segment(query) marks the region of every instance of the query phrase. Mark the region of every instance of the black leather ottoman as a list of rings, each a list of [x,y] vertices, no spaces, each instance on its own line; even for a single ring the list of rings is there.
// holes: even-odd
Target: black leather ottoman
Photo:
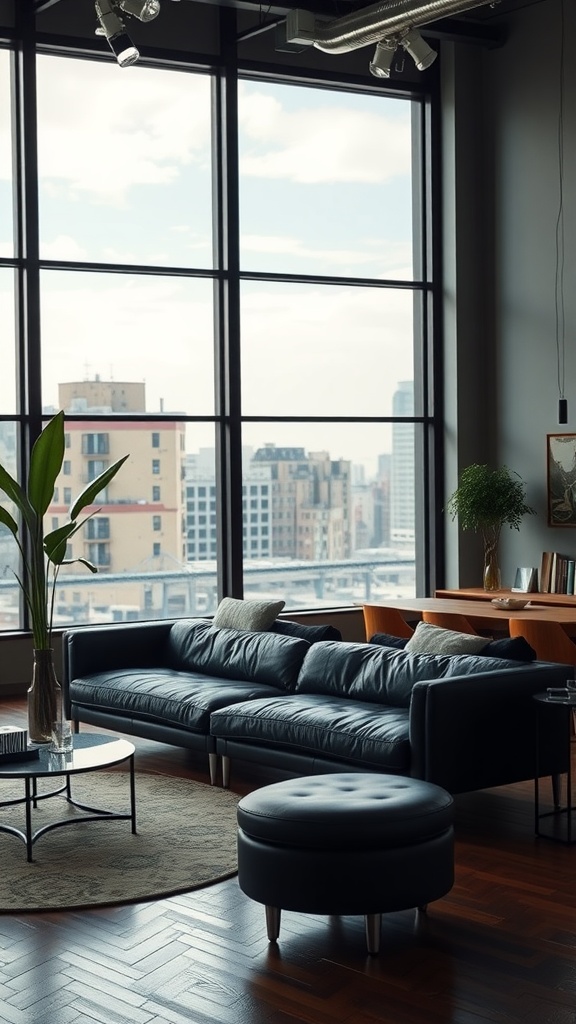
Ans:
[[[281,909],[331,915],[365,915],[368,953],[379,952],[381,913],[417,907],[422,909],[451,890],[454,879],[453,800],[449,793],[434,784],[401,776],[366,773],[344,773],[305,777],[266,786],[242,798],[238,805],[238,878],[243,893],[266,906],[268,938],[274,942],[279,936]]]

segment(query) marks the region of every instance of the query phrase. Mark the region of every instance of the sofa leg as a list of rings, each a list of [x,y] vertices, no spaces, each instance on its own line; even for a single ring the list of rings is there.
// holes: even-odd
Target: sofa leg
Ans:
[[[230,776],[230,758],[224,754],[222,757],[222,782],[223,788],[229,788]]]
[[[267,906],[265,908],[267,935],[270,942],[276,942],[279,936],[280,928],[281,910],[275,907]]]
[[[380,946],[381,924],[381,913],[369,914],[365,915],[365,927],[367,948],[369,955],[375,955],[379,953]]]
[[[76,734],[80,732],[80,722],[76,720],[73,720],[73,733],[77,733]]]
[[[210,752],[208,756],[209,758],[209,765],[210,779],[211,785],[215,785],[217,781],[218,767],[218,754]]]
[[[553,803],[555,808],[559,808],[561,801],[561,775],[555,774],[551,776]]]

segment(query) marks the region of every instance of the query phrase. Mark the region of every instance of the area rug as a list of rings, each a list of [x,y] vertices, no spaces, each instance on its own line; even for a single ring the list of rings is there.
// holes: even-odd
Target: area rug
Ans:
[[[136,801],[137,835],[132,834],[130,820],[79,822],[45,833],[33,844],[33,862],[27,862],[24,842],[12,834],[0,832],[0,912],[7,913],[85,908],[142,901],[173,895],[212,884],[236,873],[236,805],[239,798],[230,791],[185,779],[136,772]],[[127,772],[113,771],[86,774],[73,778],[73,798],[89,806],[124,812],[129,810],[129,781]],[[79,814],[59,795],[39,802],[32,819],[33,831],[45,823]],[[24,805],[0,808],[0,822],[24,829]],[[4,801],[23,795],[23,783],[2,779],[0,798]],[[40,780],[39,791],[47,788],[46,780]]]

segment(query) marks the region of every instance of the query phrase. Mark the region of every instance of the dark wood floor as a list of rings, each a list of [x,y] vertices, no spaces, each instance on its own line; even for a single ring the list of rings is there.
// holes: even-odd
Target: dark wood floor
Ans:
[[[427,916],[408,911],[385,916],[380,957],[367,957],[361,918],[321,918],[285,912],[278,947],[267,944],[263,909],[245,898],[234,879],[179,897],[148,903],[73,913],[0,915],[0,1021],[15,1024],[251,1024],[290,1024],[297,1021],[319,1024],[479,1024],[483,1022],[521,1022],[525,1024],[576,1024],[576,849],[533,837],[533,786],[524,784],[456,798],[456,883],[448,896],[430,906]],[[137,739],[137,768],[208,781],[203,763],[182,751]],[[232,787],[241,793],[280,776],[242,774],[236,765]],[[0,720],[25,723],[23,703],[0,702]]]

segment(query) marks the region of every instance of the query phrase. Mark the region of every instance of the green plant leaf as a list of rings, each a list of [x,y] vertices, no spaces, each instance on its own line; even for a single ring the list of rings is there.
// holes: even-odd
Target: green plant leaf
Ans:
[[[10,530],[12,534],[16,537],[18,530],[18,524],[7,510],[2,506],[0,506],[0,524],[4,525]]]
[[[45,536],[43,546],[47,556],[50,561],[55,564],[63,564],[68,540],[73,533],[76,532],[77,524],[73,521],[53,531]]]
[[[62,466],[65,448],[64,425],[64,413],[60,410],[46,425],[34,444],[31,455],[30,467],[28,483],[28,495],[31,506],[39,518],[43,517],[53,499],[55,483]]]
[[[464,469],[461,475],[458,487],[448,500],[447,509],[453,519],[458,518],[460,527],[464,530],[472,530],[497,540],[501,527],[506,524],[519,531],[523,515],[535,514],[535,510],[525,502],[525,484],[517,473],[513,473],[505,466],[494,470],[486,465],[473,464]]]
[[[92,563],[88,560],[82,557],[80,557],[72,561],[77,561],[84,565],[93,573],[97,573],[98,571],[97,567]]]
[[[79,557],[72,559],[65,559],[60,562],[59,565],[70,565],[80,563],[84,565],[93,573],[97,573],[98,571],[97,567],[92,563],[83,557]]]
[[[36,521],[36,516],[24,491],[19,484],[8,472],[5,468],[0,465],[0,488],[18,508],[29,527],[32,529]]]
[[[70,511],[70,515],[71,519],[76,519],[81,510],[92,503],[96,497],[107,485],[116,474],[124,463],[129,458],[128,454],[111,466],[90,483],[81,493],[74,503]]]

